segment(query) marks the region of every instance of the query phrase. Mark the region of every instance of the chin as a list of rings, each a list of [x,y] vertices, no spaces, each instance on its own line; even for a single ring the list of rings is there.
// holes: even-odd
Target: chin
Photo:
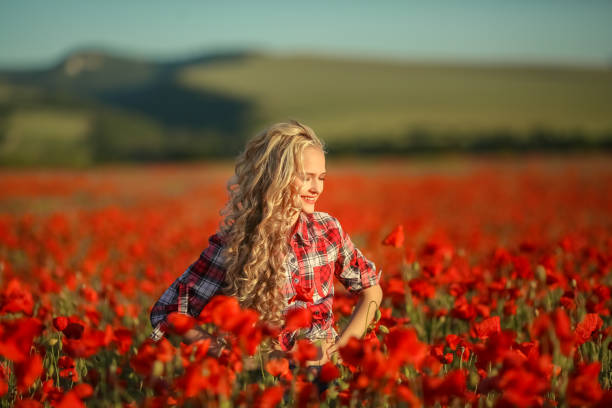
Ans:
[[[314,211],[314,206],[303,206],[302,209],[303,212],[308,213],[313,213]]]

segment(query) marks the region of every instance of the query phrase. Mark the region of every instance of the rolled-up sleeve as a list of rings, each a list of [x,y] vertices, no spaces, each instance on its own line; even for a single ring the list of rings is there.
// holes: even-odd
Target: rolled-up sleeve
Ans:
[[[338,257],[335,266],[335,277],[352,293],[358,293],[365,289],[378,284],[380,279],[381,271],[377,271],[375,264],[364,256],[359,249],[355,247],[348,234],[342,228],[338,221],[334,218],[337,230],[335,235],[338,242]]]
[[[198,317],[205,306],[223,284],[225,276],[225,271],[222,253],[224,242],[218,234],[214,234],[209,239],[209,246],[202,252],[197,260],[193,263],[164,291],[151,310],[150,317],[151,324],[153,329],[149,337],[156,341],[163,337],[168,328],[167,316],[171,313],[176,312]]]

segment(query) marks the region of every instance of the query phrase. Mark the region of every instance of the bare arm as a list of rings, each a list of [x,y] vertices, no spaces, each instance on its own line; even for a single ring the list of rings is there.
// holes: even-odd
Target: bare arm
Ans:
[[[364,334],[366,329],[372,321],[375,315],[376,311],[380,305],[382,298],[382,290],[379,283],[360,292],[359,299],[347,325],[340,336],[339,340],[334,344],[328,343],[324,343],[321,347],[318,360],[307,361],[306,365],[322,365],[329,361],[332,354],[347,344],[351,337],[361,338]]]
[[[347,344],[349,339],[353,337],[361,338],[364,334],[366,329],[373,319],[382,299],[382,290],[379,284],[378,284],[362,290],[359,299],[347,326],[343,331],[339,339],[336,343],[335,349],[340,348]]]
[[[208,334],[206,331],[199,327],[195,327],[187,331],[183,336],[183,341],[188,345],[194,342],[205,339],[210,339],[211,341],[207,355],[217,358],[221,355],[225,343],[215,336]]]

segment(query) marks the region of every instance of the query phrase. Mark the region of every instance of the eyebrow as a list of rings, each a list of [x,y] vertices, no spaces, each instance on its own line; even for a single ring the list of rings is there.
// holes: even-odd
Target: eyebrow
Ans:
[[[317,174],[315,173],[307,172],[306,175],[316,176],[315,175]],[[323,172],[319,175],[326,175],[326,170],[325,172]]]

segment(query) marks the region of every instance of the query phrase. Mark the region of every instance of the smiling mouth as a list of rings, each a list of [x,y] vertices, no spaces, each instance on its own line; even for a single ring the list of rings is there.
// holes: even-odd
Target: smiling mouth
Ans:
[[[314,204],[316,200],[316,197],[306,196],[301,196],[302,199],[308,203]]]

